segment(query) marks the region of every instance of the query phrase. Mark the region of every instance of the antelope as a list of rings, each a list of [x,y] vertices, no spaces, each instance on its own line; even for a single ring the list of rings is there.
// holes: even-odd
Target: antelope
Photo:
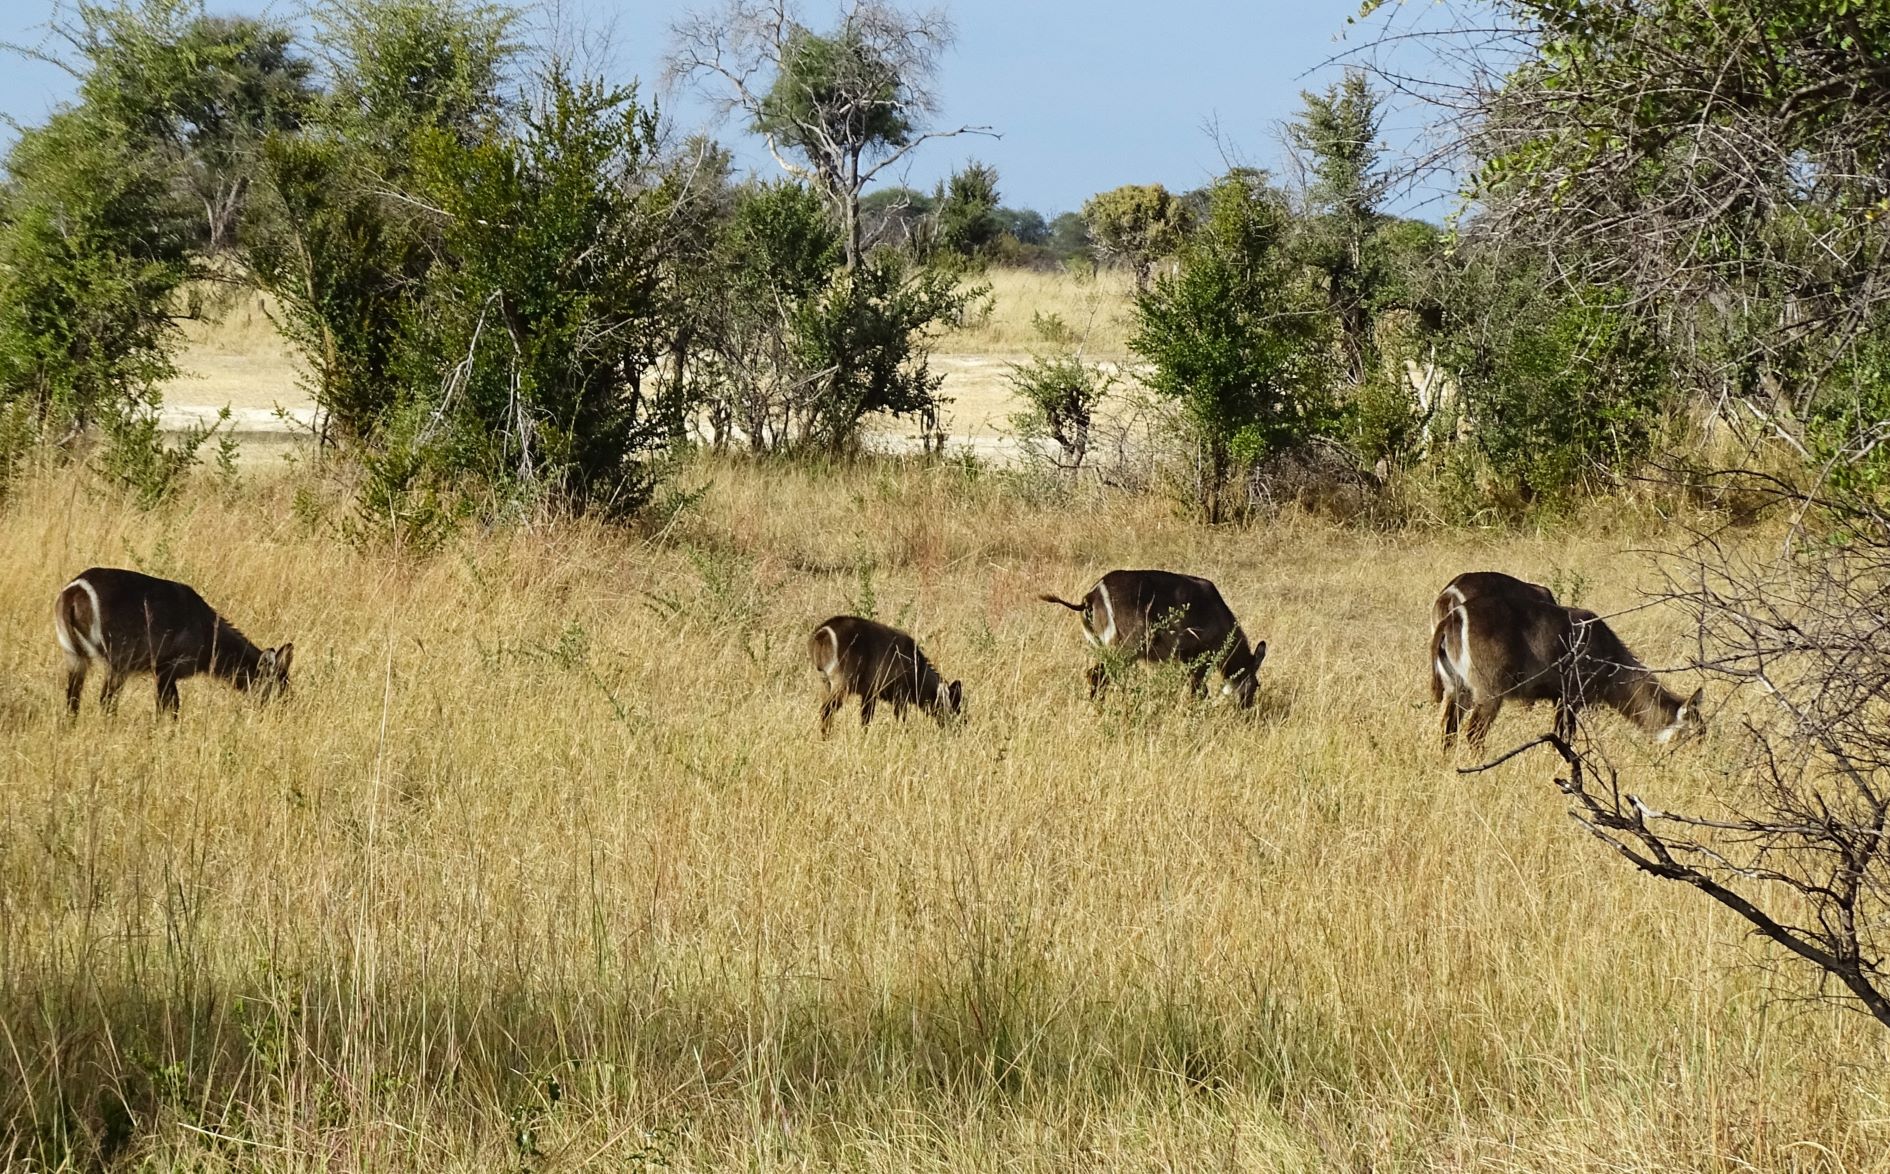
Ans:
[[[86,677],[93,661],[103,665],[107,674],[98,699],[106,711],[114,710],[117,694],[131,673],[149,671],[155,674],[158,711],[176,717],[180,710],[178,681],[203,672],[221,677],[242,691],[256,690],[263,699],[287,691],[294,644],[261,649],[209,606],[191,586],[125,569],[92,568],[79,575],[58,593],[54,611],[55,636],[65,656],[67,705],[71,714],[77,715]]]
[[[1588,703],[1609,705],[1663,744],[1703,734],[1702,689],[1683,700],[1663,687],[1600,616],[1589,610],[1560,605],[1548,589],[1494,572],[1476,572],[1456,577],[1434,601],[1431,646],[1433,701],[1441,703],[1441,735],[1447,751],[1466,717],[1465,742],[1478,751],[1506,700],[1554,702],[1554,733],[1565,740],[1573,736],[1577,714]]]
[[[909,633],[857,616],[835,616],[817,627],[811,635],[808,646],[813,665],[825,678],[826,692],[819,709],[819,727],[822,738],[829,733],[834,714],[850,695],[860,698],[861,727],[869,726],[880,701],[889,703],[901,719],[910,704],[930,712],[941,724],[964,713],[962,681],[944,682]]]
[[[1451,608],[1477,598],[1506,595],[1531,599],[1541,604],[1555,606],[1558,602],[1549,588],[1494,571],[1475,571],[1460,574],[1451,580],[1439,594],[1433,605],[1433,624],[1441,623]]]
[[[1222,693],[1232,693],[1243,710],[1252,705],[1257,687],[1257,674],[1268,650],[1265,640],[1249,647],[1246,636],[1213,582],[1204,578],[1160,570],[1117,570],[1104,574],[1077,604],[1046,593],[1038,598],[1081,613],[1085,642],[1098,649],[1120,651],[1147,662],[1179,661],[1189,665],[1191,691],[1198,697],[1206,696],[1206,677],[1210,667],[1217,667],[1224,681]],[[1108,665],[1101,660],[1087,672],[1090,698],[1097,698],[1108,685]]]

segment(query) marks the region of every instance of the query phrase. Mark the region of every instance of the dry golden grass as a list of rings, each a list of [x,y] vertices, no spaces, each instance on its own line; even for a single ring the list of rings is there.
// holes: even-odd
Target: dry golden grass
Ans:
[[[181,321],[182,342],[177,359],[179,375],[161,389],[167,404],[266,410],[304,406],[308,402],[300,361],[271,318],[273,299],[247,291],[223,292],[210,288],[204,295],[213,298],[199,317]]]
[[[1108,268],[1086,278],[1063,272],[1044,272],[1016,269],[993,269],[976,280],[990,287],[989,312],[976,316],[969,326],[942,336],[938,348],[945,354],[986,354],[1018,356],[1047,346],[1033,322],[1033,315],[1056,315],[1074,334],[1076,343],[1092,358],[1122,359],[1128,357],[1127,340],[1132,323],[1132,279],[1124,272]]]
[[[946,468],[699,465],[687,476],[707,491],[645,539],[579,525],[471,536],[425,562],[347,548],[325,533],[326,490],[295,475],[197,495],[161,515],[138,514],[59,476],[30,485],[0,519],[0,730],[0,1105],[8,1157],[221,1169],[1175,1169],[1869,1170],[1890,1165],[1885,1037],[1859,1015],[1772,1000],[1771,954],[1694,894],[1634,876],[1566,820],[1540,760],[1460,778],[1435,753],[1422,645],[1431,594],[1454,571],[1490,565],[1585,589],[1592,607],[1628,603],[1639,573],[1620,534],[1371,537],[1310,523],[1207,532],[1146,499],[1057,497],[1018,481]],[[48,607],[65,577],[96,562],[188,578],[260,641],[297,641],[296,695],[265,710],[211,681],[187,682],[181,723],[155,722],[149,686],[128,687],[122,712],[64,724]],[[1098,710],[1081,698],[1085,655],[1073,617],[1032,597],[1076,591],[1114,565],[1168,565],[1212,575],[1270,654],[1255,718],[1180,703],[1160,674],[1142,676]],[[813,738],[817,685],[803,646],[813,625],[868,599],[966,684],[972,721],[960,731],[889,720]],[[1612,720],[1603,733],[1632,778],[1669,799],[1711,784],[1721,740],[1667,758]],[[1655,663],[1683,654],[1669,618],[1641,611],[1621,627]],[[1547,716],[1512,710],[1496,738],[1521,740]]]

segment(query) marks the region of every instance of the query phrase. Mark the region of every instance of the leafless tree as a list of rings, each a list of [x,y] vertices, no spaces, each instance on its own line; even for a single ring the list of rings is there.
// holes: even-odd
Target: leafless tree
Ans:
[[[1690,885],[1746,920],[1761,935],[1813,967],[1884,1025],[1890,1028],[1890,855],[1885,838],[1890,812],[1890,515],[1861,493],[1797,496],[1795,523],[1780,548],[1758,557],[1710,532],[1664,560],[1665,585],[1655,602],[1680,608],[1693,618],[1696,665],[1724,686],[1716,692],[1749,700],[1735,726],[1709,748],[1734,753],[1727,787],[1683,812],[1646,790],[1625,792],[1617,772],[1592,745],[1579,748],[1550,735],[1503,757],[1546,743],[1561,756],[1565,769],[1556,779],[1576,820],[1634,866],[1653,875]],[[1786,488],[1770,482],[1753,490],[1784,497]]]
[[[862,253],[860,194],[869,184],[929,140],[991,131],[987,126],[930,127],[939,108],[932,84],[940,56],[953,40],[953,27],[943,10],[908,11],[884,0],[845,0],[831,34],[814,34],[789,0],[729,0],[715,9],[693,13],[674,24],[667,72],[670,79],[693,81],[719,97],[724,115],[739,111],[786,172],[813,185],[829,203],[841,228],[848,268],[857,267]]]

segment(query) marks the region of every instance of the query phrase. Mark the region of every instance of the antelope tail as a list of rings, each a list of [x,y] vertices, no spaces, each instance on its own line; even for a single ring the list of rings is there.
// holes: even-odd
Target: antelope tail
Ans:
[[[1074,611],[1081,612],[1085,610],[1085,605],[1081,603],[1073,603],[1048,593],[1037,596],[1040,601],[1059,605]]]

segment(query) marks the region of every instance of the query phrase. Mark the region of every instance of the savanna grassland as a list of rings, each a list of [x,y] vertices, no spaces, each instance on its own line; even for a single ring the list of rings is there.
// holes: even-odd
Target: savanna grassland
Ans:
[[[1306,520],[1207,530],[1153,498],[1079,492],[954,465],[699,464],[642,532],[573,523],[465,534],[426,558],[337,540],[343,495],[307,472],[252,472],[234,489],[205,482],[159,513],[141,513],[71,473],[30,480],[0,516],[0,1021],[0,1108],[11,1166],[306,1170],[683,1169],[1878,1169],[1890,1166],[1885,1037],[1860,1015],[1791,999],[1807,981],[1697,895],[1635,875],[1567,820],[1540,758],[1460,777],[1436,750],[1423,651],[1431,595],[1457,570],[1502,566],[1605,611],[1635,602],[1651,523],[1629,520],[1536,533],[1371,535]],[[186,682],[181,722],[155,721],[149,684],[128,686],[120,712],[65,724],[49,602],[68,575],[99,562],[189,579],[259,642],[296,641],[295,694],[264,709],[211,680]],[[1181,700],[1174,675],[1140,674],[1098,708],[1083,699],[1086,654],[1070,614],[1035,601],[1121,564],[1184,567],[1213,577],[1269,655],[1254,716]],[[888,720],[816,740],[807,633],[842,610],[906,625],[969,694],[964,728]],[[1628,778],[1657,798],[1733,787],[1723,737],[1666,756],[1612,716],[1595,727]],[[1674,617],[1639,610],[1618,623],[1651,664],[1679,663],[1686,650]],[[1541,729],[1546,712],[1510,710],[1495,731],[1503,747]]]

